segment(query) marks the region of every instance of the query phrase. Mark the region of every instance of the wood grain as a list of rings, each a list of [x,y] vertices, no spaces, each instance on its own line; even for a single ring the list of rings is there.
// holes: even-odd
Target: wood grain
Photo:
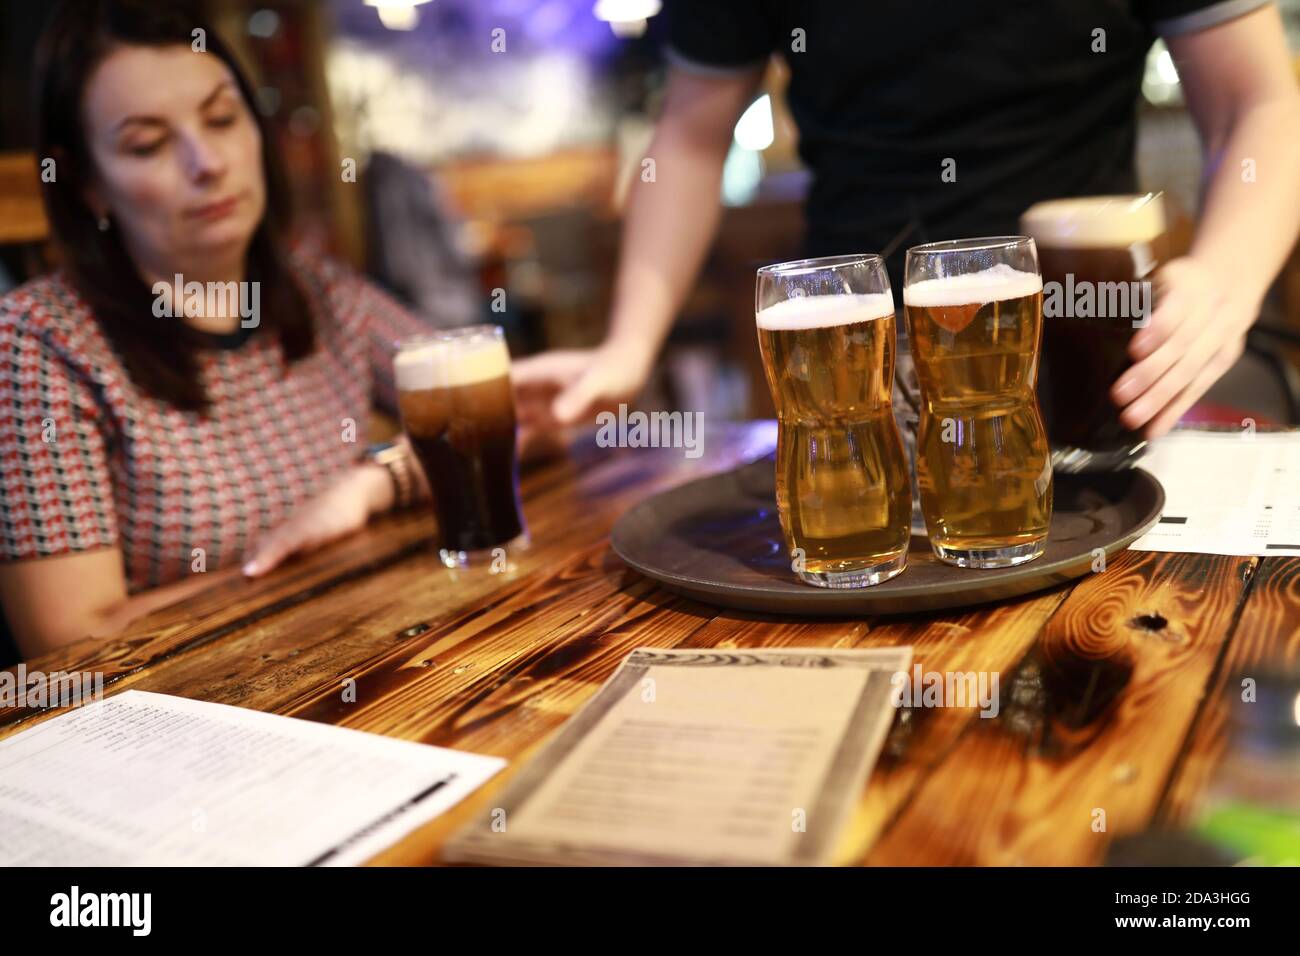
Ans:
[[[1245,575],[1255,559],[1127,551],[1105,571],[1082,580],[1049,619],[1027,656],[1002,680],[1002,706],[996,719],[971,721],[967,731],[866,858],[879,865],[1050,865],[1100,862],[1113,833],[1139,831],[1147,825],[1199,704],[1245,590]]]
[[[1210,783],[1230,742],[1230,726],[1233,708],[1251,705],[1242,701],[1242,680],[1269,670],[1300,671],[1300,560],[1292,558],[1268,558],[1261,561],[1250,585],[1250,594],[1235,627],[1233,638],[1222,658],[1155,817],[1157,823],[1171,826],[1189,823],[1200,808],[1200,798]]]
[[[659,489],[735,465],[764,451],[763,438],[771,430],[760,426],[722,426],[706,431],[706,456],[686,459],[680,449],[611,449],[593,460],[591,450],[580,447],[576,457],[529,474],[521,486],[534,546],[520,553],[511,572],[501,575],[446,571],[431,550],[436,525],[424,510],[382,519],[356,535],[289,563],[264,579],[248,581],[235,570],[211,573],[214,587],[200,596],[145,617],[112,640],[87,639],[27,664],[29,670],[101,673],[110,692],[133,687],[277,711],[282,703],[319,684],[326,674],[331,681],[391,644],[416,624],[466,608],[516,580],[560,565],[576,550],[607,540],[610,525],[628,506]],[[41,715],[24,708],[0,709],[0,735]],[[191,652],[201,652],[199,661],[183,660]]]
[[[1144,828],[1155,818],[1180,819],[1202,791],[1223,745],[1227,715],[1214,702],[1240,668],[1295,663],[1300,651],[1300,559],[1268,558],[1252,582],[1253,559],[1126,552],[1104,572],[1050,591],[995,605],[903,618],[801,620],[717,610],[674,595],[627,569],[609,550],[608,531],[622,511],[658,490],[748,461],[770,448],[771,426],[760,424],[708,430],[705,457],[691,461],[678,450],[576,450],[573,457],[526,473],[522,491],[533,542],[504,574],[446,571],[430,548],[435,525],[425,512],[391,517],[253,583],[231,572],[216,573],[203,595],[145,618],[111,641],[83,641],[28,667],[104,671],[110,693],[130,687],[227,703],[419,741],[503,756],[510,766],[471,798],[371,861],[397,865],[435,863],[445,838],[492,803],[514,773],[583,705],[635,647],[869,647],[908,644],[923,672],[999,674],[999,716],[982,720],[976,706],[901,709],[839,847],[838,861],[877,864],[954,863],[1096,863],[1114,833]],[[0,710],[0,738],[48,714]],[[1106,809],[1107,833],[1092,832],[1092,809]]]

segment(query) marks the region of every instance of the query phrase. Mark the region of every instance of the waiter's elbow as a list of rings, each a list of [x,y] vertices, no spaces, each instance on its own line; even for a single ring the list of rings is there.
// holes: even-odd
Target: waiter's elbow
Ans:
[[[696,155],[724,159],[730,147],[737,120],[756,92],[762,77],[762,71],[758,70],[722,77],[700,77],[675,69],[671,75],[662,113],[656,126],[653,145],[681,150]]]

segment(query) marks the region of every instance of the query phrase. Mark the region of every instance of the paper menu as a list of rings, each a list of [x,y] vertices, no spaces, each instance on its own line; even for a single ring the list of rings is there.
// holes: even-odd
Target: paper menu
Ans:
[[[237,707],[131,690],[48,719],[0,742],[0,865],[348,865],[362,862],[452,806],[498,772],[506,761]]]
[[[1268,432],[1178,430],[1155,441],[1138,465],[1154,475],[1165,488],[1166,504],[1159,523],[1130,547],[1135,550],[1186,552],[1247,556],[1300,556],[1300,432]]]
[[[492,810],[457,834],[443,853],[448,861],[553,864],[818,864],[830,861],[836,837],[860,795],[892,719],[891,677],[910,665],[910,647],[866,650],[793,649],[716,651],[636,649],[598,693],[509,785]]]

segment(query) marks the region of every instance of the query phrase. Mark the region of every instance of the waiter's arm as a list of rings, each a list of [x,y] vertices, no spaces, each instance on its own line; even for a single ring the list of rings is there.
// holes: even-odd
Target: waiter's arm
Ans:
[[[719,75],[697,74],[678,67],[671,70],[662,113],[646,156],[654,165],[639,164],[630,190],[614,292],[610,331],[601,349],[550,352],[515,363],[511,376],[520,392],[536,391],[546,396],[546,407],[560,424],[573,424],[608,404],[633,397],[640,390],[701,265],[719,222],[721,177],[737,119],[756,92],[764,71],[758,67]],[[527,429],[530,408],[537,408],[521,393],[521,416]]]
[[[1157,277],[1158,305],[1147,328],[1134,337],[1131,350],[1135,363],[1115,384],[1111,395],[1124,410],[1121,420],[1153,437],[1166,431],[1241,356],[1245,334],[1257,316],[1263,298],[1294,245],[1300,225],[1300,98],[1278,10],[1271,4],[1217,26],[1165,39],[1177,66],[1189,109],[1201,137],[1205,162],[1202,209],[1190,254],[1167,264]]]

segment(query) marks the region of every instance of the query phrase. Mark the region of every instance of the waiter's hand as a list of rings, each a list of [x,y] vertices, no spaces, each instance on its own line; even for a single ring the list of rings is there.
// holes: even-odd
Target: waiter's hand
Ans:
[[[1185,412],[1242,356],[1247,332],[1257,317],[1263,296],[1241,291],[1240,283],[1204,262],[1189,256],[1172,260],[1157,272],[1154,285],[1155,306],[1148,324],[1133,337],[1128,352],[1134,363],[1111,387],[1111,399],[1122,409],[1120,420],[1127,427],[1141,430],[1149,440],[1170,431]]]
[[[644,388],[653,367],[654,355],[649,348],[639,343],[607,342],[596,348],[549,351],[513,362],[511,372],[520,424],[519,443],[521,457],[526,460],[560,452],[566,444],[566,431],[573,426],[595,423],[595,415],[602,410],[616,410],[618,405],[633,401]]]

